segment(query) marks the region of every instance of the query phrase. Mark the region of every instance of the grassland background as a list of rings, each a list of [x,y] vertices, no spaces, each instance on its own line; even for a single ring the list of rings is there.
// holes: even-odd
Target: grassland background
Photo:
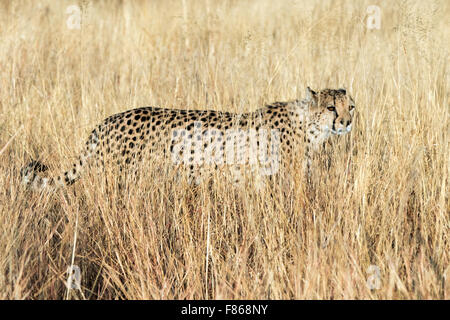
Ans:
[[[268,0],[238,1],[79,1],[82,11],[81,30],[67,28],[67,7],[78,2],[66,1],[0,1],[0,186],[0,289],[0,298],[5,299],[263,299],[449,299],[449,202],[448,198],[449,156],[449,85],[450,1],[272,1]],[[332,160],[329,170],[319,164],[309,187],[297,173],[292,186],[274,185],[271,192],[257,192],[250,186],[236,190],[217,178],[211,190],[204,184],[194,193],[188,185],[157,174],[153,163],[142,173],[140,181],[120,192],[111,176],[107,185],[97,174],[87,175],[73,186],[52,195],[27,193],[20,185],[19,169],[34,157],[48,164],[54,173],[70,166],[91,129],[106,116],[135,107],[151,105],[164,107],[248,111],[268,102],[301,98],[307,84],[315,89],[346,86],[358,104],[352,133],[334,142],[327,153]],[[81,269],[81,290],[66,289],[67,269],[73,263]],[[366,25],[368,5],[378,5],[381,10],[381,28],[369,30]],[[371,290],[366,283],[378,280],[372,265],[379,268],[379,288]]]

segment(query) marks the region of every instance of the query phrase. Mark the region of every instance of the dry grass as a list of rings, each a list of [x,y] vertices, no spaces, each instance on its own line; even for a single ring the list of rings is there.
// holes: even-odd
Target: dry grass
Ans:
[[[0,298],[5,299],[244,299],[449,299],[449,83],[450,3],[446,1],[273,1],[269,0],[225,1],[202,0],[184,1],[84,1],[81,31],[66,27],[68,1],[19,1],[0,1],[0,186]],[[71,187],[51,195],[27,193],[20,186],[19,170],[31,158],[39,158],[56,172],[70,165],[91,129],[106,116],[134,107],[153,105],[169,107],[242,111],[253,110],[264,103],[301,97],[307,84],[314,88],[347,86],[358,104],[353,133],[336,141],[329,151],[332,157],[330,169],[320,164],[315,173],[312,186],[307,187],[299,174],[291,186],[270,185],[272,193],[231,187],[217,178],[211,190],[203,184],[195,192],[186,184],[178,184],[158,174],[151,163],[138,184],[130,184],[126,192],[119,192],[115,182],[107,184],[97,174],[88,175]],[[66,269],[73,263],[81,269],[81,290],[66,290]],[[368,30],[366,26],[366,8],[373,3],[381,8],[381,29]],[[370,290],[366,284],[377,277],[370,265],[379,267],[379,288]]]

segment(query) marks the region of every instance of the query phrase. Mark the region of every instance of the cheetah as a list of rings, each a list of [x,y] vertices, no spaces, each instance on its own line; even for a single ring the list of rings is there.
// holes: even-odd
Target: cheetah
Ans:
[[[263,163],[262,167],[268,168],[271,164],[282,165],[290,162],[289,155],[299,155],[298,150],[302,150],[301,155],[309,162],[313,152],[318,150],[331,135],[342,135],[351,131],[355,103],[345,89],[325,89],[315,92],[307,86],[305,98],[269,104],[252,112],[239,114],[209,110],[193,110],[167,109],[155,107],[144,107],[130,110],[108,117],[91,132],[82,151],[72,168],[55,177],[44,177],[40,174],[47,170],[47,166],[37,161],[32,161],[21,170],[22,183],[33,190],[52,190],[72,184],[80,178],[84,170],[92,165],[105,167],[110,164],[117,165],[121,168],[134,167],[145,159],[164,159],[187,168],[191,173],[206,165],[212,165],[215,169],[224,165],[250,163]]]

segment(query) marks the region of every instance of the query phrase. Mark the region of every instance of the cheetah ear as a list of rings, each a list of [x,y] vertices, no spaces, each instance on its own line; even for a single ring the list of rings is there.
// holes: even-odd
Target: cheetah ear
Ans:
[[[338,91],[344,93],[342,94],[346,95],[346,89],[345,88],[342,88],[338,89]]]
[[[306,90],[306,101],[315,104],[317,103],[317,99],[316,92],[314,91],[309,87],[307,87]]]

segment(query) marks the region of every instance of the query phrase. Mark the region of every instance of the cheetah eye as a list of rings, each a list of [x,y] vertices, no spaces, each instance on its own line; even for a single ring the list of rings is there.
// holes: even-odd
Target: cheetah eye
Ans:
[[[350,111],[354,109],[356,107],[354,105],[350,105],[349,108]]]
[[[336,110],[335,106],[329,106],[326,108],[330,111],[335,111]]]

